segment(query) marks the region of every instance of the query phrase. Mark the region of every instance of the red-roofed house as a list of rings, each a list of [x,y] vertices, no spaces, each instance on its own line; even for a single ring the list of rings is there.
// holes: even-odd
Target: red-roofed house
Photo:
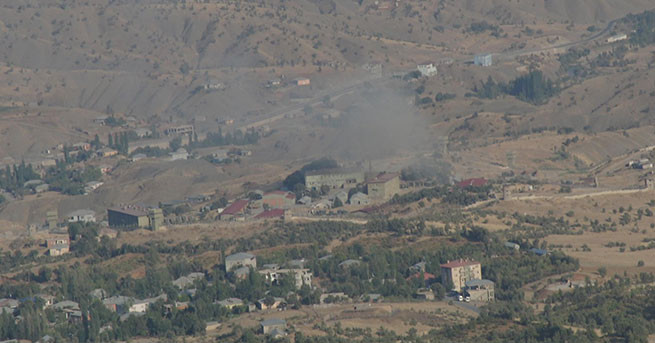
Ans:
[[[423,274],[423,280],[425,284],[425,287],[429,287],[432,283],[436,281],[436,276],[433,274],[425,272],[421,273],[422,272],[418,272],[412,275],[411,275],[406,279],[407,281],[415,279],[419,279],[421,278],[421,274]]]
[[[249,201],[245,199],[240,199],[235,201],[223,210],[220,215],[220,220],[233,220],[238,217],[244,216],[246,211]]]
[[[466,179],[459,182],[456,185],[461,188],[472,187],[481,187],[487,184],[487,180],[483,178],[473,178],[469,179]]]
[[[477,279],[482,279],[481,272],[481,263],[476,261],[459,259],[461,260],[450,261],[447,263],[440,265],[441,269],[442,279],[446,285],[447,284],[451,283],[454,288],[451,289],[460,293],[465,286],[467,281]]]
[[[291,208],[295,203],[296,197],[294,193],[283,191],[273,191],[264,194],[261,200],[262,206],[266,205],[272,209],[284,209]]]
[[[282,209],[272,209],[270,210],[266,210],[262,212],[255,216],[255,219],[283,219],[285,218],[286,210]]]

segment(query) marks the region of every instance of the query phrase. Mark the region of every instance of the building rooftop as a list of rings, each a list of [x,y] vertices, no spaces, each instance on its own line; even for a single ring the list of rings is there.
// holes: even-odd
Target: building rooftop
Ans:
[[[240,252],[228,256],[224,259],[227,261],[237,261],[255,258],[255,255],[248,253],[244,252]]]
[[[493,286],[494,284],[494,282],[490,280],[484,279],[472,279],[474,280],[470,280],[466,281],[465,285],[468,287],[480,287]]]
[[[95,211],[88,209],[79,209],[68,214],[68,217],[81,216],[85,216],[90,215],[95,216]]]
[[[227,207],[220,213],[223,215],[227,214],[228,215],[233,215],[238,213],[244,209],[249,203],[249,201],[244,199],[240,199],[235,201]]]
[[[381,173],[376,176],[376,177],[369,181],[369,183],[385,183],[390,181],[395,178],[400,176],[400,174],[398,173]]]
[[[453,268],[467,266],[476,265],[481,263],[473,260],[465,260],[461,259],[459,260],[451,261],[447,262],[449,263],[441,264],[441,268]]]
[[[483,186],[487,184],[487,180],[483,178],[472,178],[470,179],[466,179],[459,182],[456,185],[461,188],[470,187],[479,187]]]
[[[278,218],[279,218],[285,215],[285,210],[283,209],[272,209],[270,210],[266,210],[255,216],[255,219]]]
[[[282,325],[286,326],[286,321],[282,319],[272,318],[273,319],[268,319],[261,322],[261,325],[264,326],[275,326]]]
[[[120,213],[133,216],[145,216],[149,214],[144,210],[139,208],[133,208],[125,207],[123,208],[109,208],[108,211],[111,211]]]

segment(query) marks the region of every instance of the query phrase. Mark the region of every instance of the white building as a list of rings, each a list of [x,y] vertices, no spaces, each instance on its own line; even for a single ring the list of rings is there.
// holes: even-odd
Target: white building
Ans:
[[[627,34],[618,34],[607,38],[607,43],[612,43],[625,40],[628,38]]]
[[[67,215],[68,221],[68,222],[72,223],[77,222],[81,222],[86,223],[91,222],[95,222],[96,220],[94,211],[89,209],[81,209],[72,212]]]
[[[478,66],[481,66],[486,67],[491,66],[493,62],[492,58],[492,54],[478,54],[480,55],[475,55],[474,60],[474,64]]]
[[[432,63],[422,63],[424,64],[419,64],[417,65],[417,69],[422,75],[427,77],[436,76],[438,72],[436,66]]]
[[[181,160],[185,160],[187,159],[189,154],[188,153],[185,148],[180,148],[174,152],[169,153],[170,159],[172,161]]]

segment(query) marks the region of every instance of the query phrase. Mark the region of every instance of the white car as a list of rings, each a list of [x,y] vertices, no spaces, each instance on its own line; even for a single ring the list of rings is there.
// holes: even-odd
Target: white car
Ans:
[[[470,296],[466,296],[464,300],[466,301],[464,302],[470,302],[471,300]]]
[[[458,295],[458,301],[460,302],[464,301],[464,297],[462,295]]]

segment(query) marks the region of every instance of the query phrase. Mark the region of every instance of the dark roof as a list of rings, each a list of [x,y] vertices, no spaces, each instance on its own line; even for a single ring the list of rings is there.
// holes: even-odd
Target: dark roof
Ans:
[[[278,325],[282,326],[282,325],[286,326],[286,321],[282,319],[272,318],[273,319],[268,319],[261,322],[261,325],[264,326],[278,326]]]
[[[474,280],[469,280],[465,282],[465,285],[468,287],[474,287],[489,286],[493,286],[494,284],[494,282],[490,280],[484,279],[472,279]]]
[[[537,255],[541,256],[546,255],[548,254],[548,250],[533,248],[529,250]]]
[[[233,215],[238,213],[242,211],[248,205],[249,201],[244,199],[240,199],[235,201],[230,205],[226,208],[224,210],[221,214]]]
[[[267,210],[262,212],[256,216],[255,217],[256,219],[273,218],[278,218],[284,216],[285,212],[285,210],[281,209],[270,209],[272,210]]]
[[[134,216],[144,216],[148,215],[148,213],[140,209],[134,208],[109,208],[108,211],[111,211]]]
[[[486,179],[482,178],[472,178],[470,179],[466,179],[461,181],[457,183],[457,186],[463,188],[472,186],[473,187],[479,187],[483,186],[488,182]]]
[[[390,181],[399,176],[401,174],[395,173],[381,173],[378,175],[373,179],[368,182],[370,183],[385,183]]]
[[[479,264],[481,263],[473,260],[465,260],[461,259],[459,260],[451,261],[447,263],[441,265],[442,268],[451,268],[467,266]]]

